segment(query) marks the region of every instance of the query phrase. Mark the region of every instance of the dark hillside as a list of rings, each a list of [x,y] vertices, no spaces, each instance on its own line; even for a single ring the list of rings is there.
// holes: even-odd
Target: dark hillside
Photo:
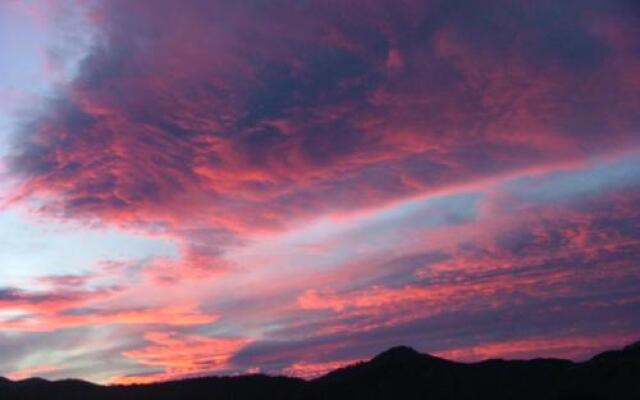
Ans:
[[[459,399],[640,399],[640,343],[636,343],[621,350],[607,351],[581,363],[555,359],[513,360],[488,360],[476,363],[460,363],[420,353],[408,347],[395,347],[367,361],[336,370],[314,380],[309,381],[293,378],[258,375],[201,378],[145,385],[119,386],[102,386],[76,380],[51,381],[35,378],[15,382],[0,378],[0,400],[86,400],[139,400],[218,399],[222,400],[267,399],[351,399],[430,399],[434,400]]]

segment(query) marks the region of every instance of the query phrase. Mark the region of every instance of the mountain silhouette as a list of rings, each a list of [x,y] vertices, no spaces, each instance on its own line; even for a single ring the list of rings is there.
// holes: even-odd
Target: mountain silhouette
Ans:
[[[297,378],[260,375],[249,375],[233,377],[208,377],[141,385],[119,386],[102,386],[78,380],[49,381],[35,378],[15,382],[0,377],[0,399],[5,400],[86,400],[123,400],[232,399],[236,400],[253,399],[313,400],[330,399],[430,399],[434,400],[479,399],[640,399],[640,341],[620,350],[607,351],[581,363],[558,359],[510,360],[493,359],[474,363],[460,363],[418,352],[406,346],[393,347],[369,360],[335,370],[321,377],[307,381]]]
[[[441,361],[448,361],[437,357],[420,353],[410,347],[404,346],[397,346],[381,353],[373,358],[371,362],[375,364],[392,364],[418,362],[427,362],[427,360],[434,360],[437,364]]]

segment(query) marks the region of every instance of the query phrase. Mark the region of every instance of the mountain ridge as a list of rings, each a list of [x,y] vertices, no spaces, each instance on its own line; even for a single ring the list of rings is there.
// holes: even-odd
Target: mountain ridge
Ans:
[[[462,363],[418,352],[407,346],[393,347],[368,360],[337,369],[315,379],[305,380],[299,378],[258,374],[229,377],[212,376],[146,384],[104,386],[78,380],[49,381],[38,377],[15,381],[0,377],[0,397],[4,400],[69,399],[122,400],[137,399],[171,400],[184,398],[197,399],[325,399],[470,399],[490,398],[495,399],[628,399],[640,399],[640,341],[619,349],[602,352],[583,362],[549,358],[539,358],[528,360],[489,359],[470,363]]]

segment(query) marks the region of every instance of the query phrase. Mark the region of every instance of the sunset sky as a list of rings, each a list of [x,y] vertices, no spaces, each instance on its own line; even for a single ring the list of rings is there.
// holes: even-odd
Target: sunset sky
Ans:
[[[488,358],[566,357],[577,360],[640,339],[640,7],[637,0],[242,0],[0,0],[0,377],[80,378],[102,383],[148,382],[201,375],[260,372],[310,377],[400,344],[464,362]]]

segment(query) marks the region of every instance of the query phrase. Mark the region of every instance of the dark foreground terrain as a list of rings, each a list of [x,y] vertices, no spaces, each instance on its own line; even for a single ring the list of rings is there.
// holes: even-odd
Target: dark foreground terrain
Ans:
[[[101,386],[77,380],[56,381],[52,382],[40,379],[32,379],[15,382],[0,378],[0,400],[36,400],[73,399],[94,400],[155,399],[159,400],[190,399],[392,399],[634,399],[640,399],[640,341],[621,350],[604,352],[585,362],[579,363],[556,359],[538,359],[526,361],[489,360],[476,363],[459,363],[419,353],[407,347],[395,347],[368,361],[337,370],[311,381],[292,378],[257,375],[201,378],[146,385],[124,386]]]

